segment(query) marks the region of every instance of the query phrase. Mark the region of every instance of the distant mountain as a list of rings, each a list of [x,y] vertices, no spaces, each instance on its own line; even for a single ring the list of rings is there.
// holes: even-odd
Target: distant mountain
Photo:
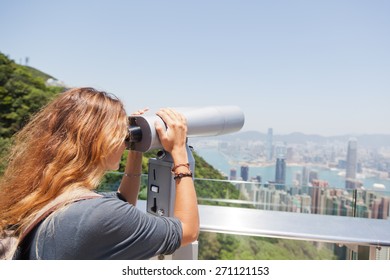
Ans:
[[[303,144],[311,142],[314,143],[323,144],[331,142],[347,142],[351,137],[355,137],[358,141],[359,145],[366,147],[376,148],[383,147],[390,147],[390,134],[373,134],[351,135],[325,136],[318,135],[312,134],[306,134],[299,132],[295,132],[283,135],[281,134],[273,134],[273,142],[284,142],[292,144]],[[230,134],[212,137],[209,137],[210,140],[231,141],[261,141],[265,142],[267,138],[267,134],[262,132],[254,131],[246,131]],[[196,139],[192,139],[192,142],[196,142]]]

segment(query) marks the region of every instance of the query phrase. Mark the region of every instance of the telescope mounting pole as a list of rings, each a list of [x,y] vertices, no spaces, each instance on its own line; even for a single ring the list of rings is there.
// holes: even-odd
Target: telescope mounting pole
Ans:
[[[147,212],[154,215],[170,217],[174,217],[174,210],[176,190],[176,186],[174,176],[171,171],[174,165],[172,157],[169,153],[164,150],[160,150],[157,154],[157,158],[150,158],[148,164],[148,177],[147,200]],[[198,242],[196,241],[191,244],[180,248],[171,255],[167,256],[163,255],[158,256],[157,259],[188,260],[193,260],[198,259]],[[186,145],[188,157],[188,161],[191,171],[194,177],[195,164],[195,160],[190,146]]]

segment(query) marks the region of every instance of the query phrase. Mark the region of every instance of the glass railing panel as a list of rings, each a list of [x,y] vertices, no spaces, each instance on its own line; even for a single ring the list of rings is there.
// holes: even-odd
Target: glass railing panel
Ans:
[[[291,212],[311,214],[315,214],[356,217],[382,219],[387,219],[389,216],[390,193],[386,191],[361,189],[350,190],[316,186],[291,186],[270,183],[264,184],[255,182],[205,179],[195,178],[196,191],[201,190],[198,194],[199,203],[203,204],[224,205],[252,208],[263,210]]]
[[[346,259],[346,248],[343,246],[339,246],[332,243],[306,241],[304,240],[293,240],[289,239],[264,237],[226,234],[211,232],[201,232],[199,238],[199,251],[198,258],[201,260],[329,260]]]
[[[221,180],[202,178],[195,178],[194,182],[197,193],[199,204],[239,207],[273,211],[293,212],[298,213],[343,216],[380,219],[388,219],[390,208],[390,192],[383,190],[375,190],[359,189],[351,190],[314,186],[290,186],[279,184],[252,182],[244,181]],[[115,191],[118,189],[123,173],[117,172],[108,172],[99,187],[99,191]],[[141,189],[139,198],[145,200],[147,194],[148,174],[141,175]]]
[[[106,192],[117,191],[123,176],[123,173],[119,172],[107,172],[104,177],[98,188],[99,193],[100,192]],[[142,174],[141,177],[141,184],[140,188],[139,199],[145,200],[147,196],[148,174]]]
[[[272,211],[281,211],[308,214],[315,214],[359,217],[366,218],[387,219],[389,215],[389,192],[376,190],[355,190],[335,189],[324,187],[302,186],[304,187],[266,184],[261,184],[257,182],[252,182],[195,178],[195,186],[197,191],[199,205],[227,206]],[[255,259],[284,259],[295,260],[315,259],[322,260],[345,259],[362,259],[357,250],[351,249],[348,245],[325,242],[254,236],[240,235],[201,231],[199,238],[199,259],[209,260],[218,259],[246,260]],[[116,191],[123,176],[121,172],[110,172],[105,177],[98,190],[103,191]],[[376,259],[390,259],[390,247],[374,248]],[[148,175],[144,173],[141,177],[141,188],[140,199],[145,201],[148,182]]]

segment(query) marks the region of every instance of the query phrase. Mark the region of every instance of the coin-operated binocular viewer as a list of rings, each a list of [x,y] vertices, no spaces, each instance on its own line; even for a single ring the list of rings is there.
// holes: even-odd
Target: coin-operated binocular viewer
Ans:
[[[157,157],[149,160],[148,166],[147,211],[154,215],[172,217],[174,212],[175,192],[175,183],[174,176],[171,171],[174,165],[173,160],[170,154],[163,150],[155,128],[155,123],[158,122],[165,126],[161,118],[154,114],[147,114],[128,117],[130,122],[129,129],[129,140],[126,144],[128,149],[137,151],[144,152],[154,149],[160,149],[157,154]],[[174,109],[184,115],[187,120],[187,137],[199,137],[216,136],[236,132],[240,130],[244,123],[244,115],[240,108],[233,106],[215,106],[211,107],[179,107]],[[178,250],[169,258],[173,259],[197,259],[197,242],[196,242]],[[195,161],[190,147],[187,144],[188,161],[192,174],[195,174]],[[161,259],[169,257],[160,256]]]

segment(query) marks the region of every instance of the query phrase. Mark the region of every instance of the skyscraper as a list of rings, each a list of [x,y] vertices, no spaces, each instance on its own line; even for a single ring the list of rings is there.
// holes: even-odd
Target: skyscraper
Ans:
[[[357,185],[356,179],[357,165],[357,139],[353,138],[351,138],[348,142],[348,146],[346,162],[346,168],[345,185],[346,189],[355,189]]]
[[[273,130],[272,128],[268,128],[267,138],[266,145],[266,157],[267,161],[272,161],[273,155]]]
[[[319,179],[318,172],[319,171],[314,170],[310,170],[309,173],[308,177],[308,181],[313,185],[313,182]]]
[[[249,167],[247,165],[243,165],[242,167],[241,165],[241,177],[243,181],[248,181],[249,175]]]
[[[237,170],[235,168],[231,168],[230,171],[230,180],[237,180]]]
[[[309,180],[309,170],[305,165],[302,170],[302,186],[308,186]]]
[[[286,178],[286,163],[284,158],[282,158],[278,157],[276,161],[275,176],[275,183],[278,184],[285,184]]]

